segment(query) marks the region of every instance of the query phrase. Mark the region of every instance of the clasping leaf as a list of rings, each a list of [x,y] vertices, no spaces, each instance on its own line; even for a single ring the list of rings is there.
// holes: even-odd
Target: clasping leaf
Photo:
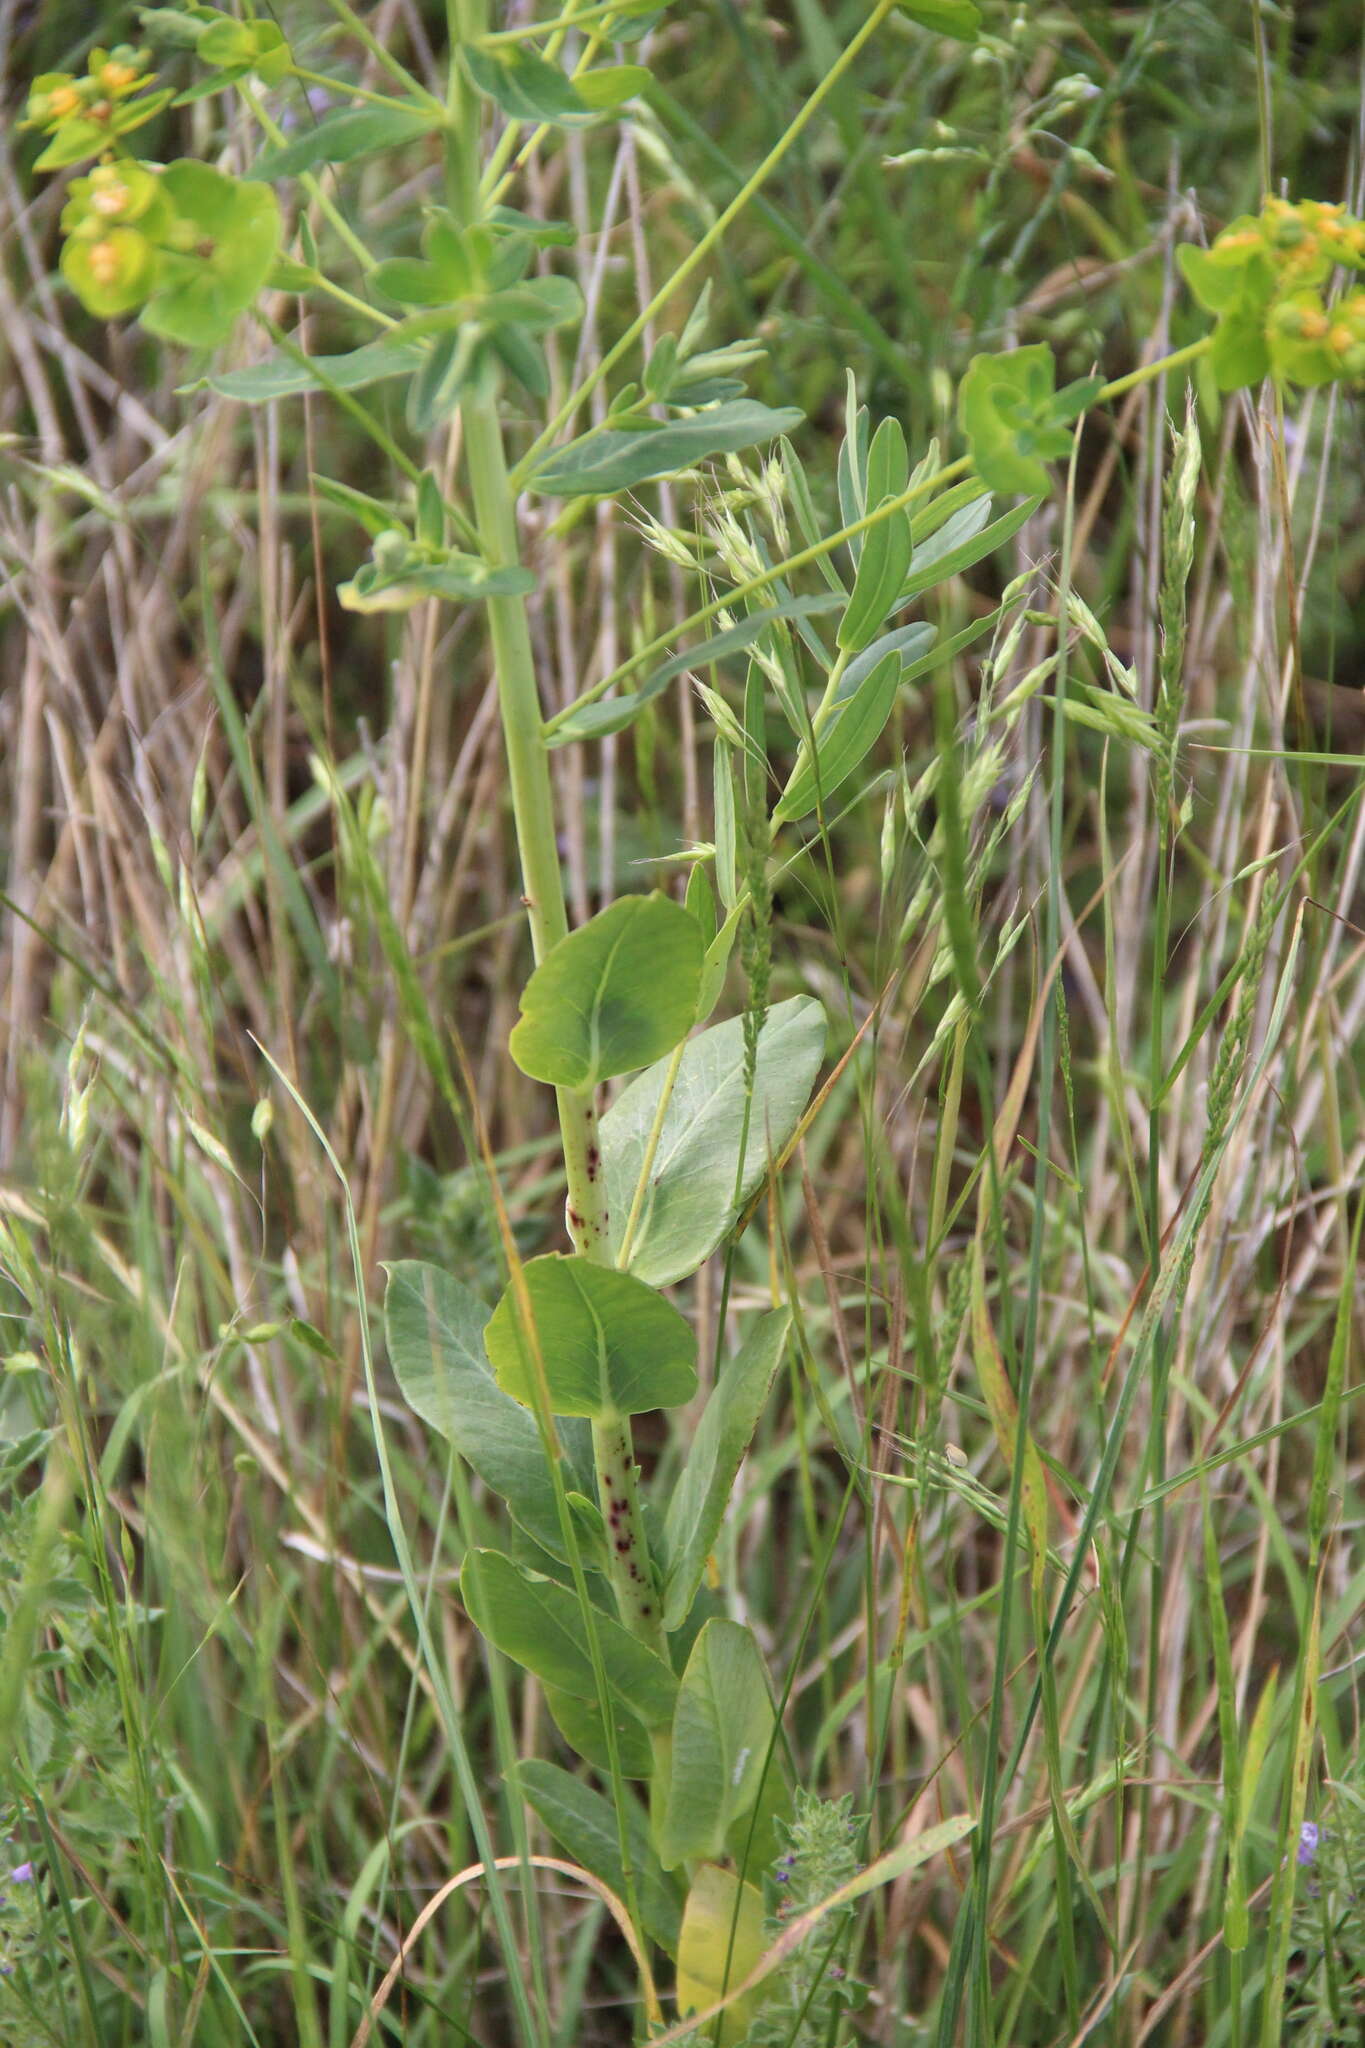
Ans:
[[[635,1277],[576,1255],[553,1254],[529,1261],[521,1271],[552,1411],[556,1416],[581,1416],[599,1420],[682,1405],[696,1392],[696,1339],[688,1322],[659,1294]],[[517,1289],[506,1290],[485,1330],[485,1346],[500,1387],[529,1409],[536,1407],[539,1375],[529,1336],[522,1328]]]
[[[510,1052],[521,1070],[535,1079],[559,1087],[590,1089],[602,1080],[644,1066],[674,1049],[695,1020],[703,968],[703,937],[695,919],[669,899],[657,894],[622,898],[555,945],[536,968],[521,995],[521,1018],[510,1035]]]

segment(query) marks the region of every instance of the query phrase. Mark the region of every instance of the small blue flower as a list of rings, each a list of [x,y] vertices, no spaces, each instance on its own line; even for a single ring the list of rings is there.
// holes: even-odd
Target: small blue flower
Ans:
[[[1320,1839],[1320,1831],[1318,1825],[1312,1822],[1304,1822],[1301,1828],[1296,1860],[1300,1866],[1311,1866],[1316,1861]]]

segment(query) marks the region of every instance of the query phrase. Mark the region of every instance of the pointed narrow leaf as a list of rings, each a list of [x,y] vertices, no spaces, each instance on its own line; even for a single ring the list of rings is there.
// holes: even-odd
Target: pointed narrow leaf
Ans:
[[[877,742],[890,717],[902,679],[902,663],[899,651],[889,651],[859,685],[853,696],[831,710],[812,750],[808,742],[802,745],[791,777],[773,813],[775,822],[789,822],[808,814],[818,803],[826,804],[843,781],[856,769]]]
[[[697,1013],[697,1023],[704,1024],[712,1013],[724,988],[730,959],[744,909],[737,903],[727,916],[706,950]]]
[[[467,45],[460,51],[470,78],[477,90],[490,99],[513,120],[572,128],[584,127],[597,118],[597,110],[588,104],[562,69],[527,48],[483,49]]]
[[[731,750],[727,742],[718,734],[713,745],[713,805],[715,825],[715,863],[717,888],[722,904],[729,913],[737,906],[737,839],[735,794]]]
[[[375,152],[409,142],[442,126],[442,116],[436,109],[367,107],[333,112],[283,145],[263,151],[246,174],[251,181],[271,183],[312,170],[322,164],[348,163]]]
[[[668,476],[720,453],[735,452],[793,430],[805,416],[793,408],[772,409],[744,398],[714,406],[692,416],[655,427],[616,428],[606,425],[546,455],[526,480],[529,490],[551,496],[609,495],[648,480]]]
[[[392,503],[385,502],[337,481],[311,471],[309,480],[318,497],[359,522],[372,540],[399,524],[399,515]]]
[[[734,1197],[744,1119],[744,1052],[742,1019],[733,1019],[695,1035],[685,1049],[666,1113],[632,1247],[629,1271],[655,1286],[667,1286],[694,1272],[725,1238],[739,1214]],[[810,997],[794,997],[771,1008],[759,1038],[757,1068],[739,1201],[746,1202],[794,1131],[810,1095],[824,1053],[826,1021],[822,1005]],[[600,1122],[600,1141],[607,1184],[614,1252],[618,1251],[649,1142],[666,1073],[662,1061],[627,1087]]]
[[[551,747],[624,729],[645,705],[659,695],[671,680],[690,670],[698,669],[754,644],[773,623],[833,609],[840,600],[829,594],[786,599],[783,603],[759,609],[696,646],[669,657],[635,692],[583,707],[554,728],[547,741]]]
[[[319,356],[302,359],[277,353],[248,368],[211,375],[202,382],[217,393],[252,405],[320,389],[359,390],[385,379],[408,375],[422,363],[425,352],[419,344],[387,339],[366,344],[345,354]]]
[[[866,498],[869,508],[879,505],[884,499],[902,494],[907,488],[909,477],[908,455],[904,431],[895,416],[888,416],[881,421],[868,449],[866,479]]]
[[[461,1597],[471,1620],[487,1640],[546,1684],[585,1700],[596,1699],[597,1690],[582,1611],[574,1591],[556,1581],[525,1568],[498,1551],[477,1548],[467,1553],[461,1573]],[[594,1609],[593,1620],[611,1695],[651,1729],[662,1729],[671,1722],[679,1684],[666,1662],[611,1617]]]
[[[836,480],[842,527],[854,526],[867,512],[866,476],[869,447],[869,416],[867,407],[858,407],[855,381],[849,370],[846,374],[845,431],[836,462]],[[861,536],[855,536],[848,544],[856,567],[863,546]]]
[[[685,1036],[696,1014],[704,951],[700,928],[684,909],[661,895],[623,897],[553,947],[533,973],[521,995],[521,1018],[510,1035],[509,1048],[518,1066],[531,1077],[555,1086],[587,1090],[603,1079],[639,1068],[667,1053]]]
[[[670,1498],[665,1523],[664,1627],[673,1631],[685,1620],[723,1523],[734,1482],[771,1389],[791,1323],[791,1310],[783,1308],[763,1316],[751,1329],[737,1356],[723,1364],[701,1417],[680,1478]]]
[[[912,549],[909,515],[902,509],[889,514],[863,535],[863,547],[859,560],[854,589],[838,629],[837,642],[842,650],[856,652],[866,647],[876,635],[887,614],[897,607],[899,594],[910,565]]]
[[[917,548],[910,571],[899,602],[906,604],[955,575],[959,575],[1001,547],[1034,513],[1038,501],[1030,499],[986,525],[967,520],[966,511],[953,517],[934,539]],[[954,534],[953,546],[940,548],[937,544],[951,529]],[[961,518],[963,529],[958,529],[956,521]],[[988,498],[983,501],[988,509],[990,502]]]
[[[696,861],[689,875],[685,895],[684,908],[697,922],[704,944],[708,946],[715,936],[717,925],[715,898],[704,862]]]
[[[375,560],[363,565],[347,583],[338,586],[338,597],[343,608],[359,613],[408,610],[429,598],[442,598],[458,602],[477,601],[494,595],[524,595],[535,586],[534,574],[514,564],[492,568],[478,558],[450,550],[439,563],[424,562],[419,558],[391,570]]]
[[[550,1255],[527,1262],[523,1272],[554,1414],[600,1419],[683,1405],[696,1391],[696,1339],[690,1326],[672,1305],[636,1277],[578,1256]],[[515,1288],[507,1289],[490,1319],[483,1339],[500,1388],[528,1408],[535,1407],[537,1376],[520,1325]]]
[[[902,665],[902,679],[913,667],[917,672],[937,639],[937,628],[925,622],[917,622],[882,635],[850,661],[832,701],[834,705],[840,705],[856,694],[859,687],[888,653],[897,652]]]
[[[802,539],[808,548],[818,545],[823,536],[823,528],[817,515],[807,476],[791,443],[785,436],[780,440],[780,453],[790,501]],[[826,553],[818,556],[817,565],[825,581],[840,599],[846,596],[845,586]]]
[[[572,1749],[605,1776],[610,1776],[611,1761],[599,1703],[548,1687],[545,1691],[546,1703],[557,1728]],[[639,1781],[652,1777],[654,1770],[654,1752],[643,1724],[623,1707],[614,1713],[617,1761],[623,1776]]]
[[[992,1328],[986,1295],[980,1240],[973,1245],[971,1275],[971,1318],[974,1356],[1000,1453],[1009,1471],[1013,1472],[1018,1440],[1019,1418],[1017,1402]],[[1021,1489],[1022,1511],[1030,1543],[1031,1572],[1035,1588],[1041,1587],[1047,1561],[1048,1507],[1044,1466],[1031,1433],[1025,1430]]]
[[[620,1851],[620,1837],[615,1810],[608,1800],[551,1763],[529,1759],[514,1766],[506,1775],[571,1859],[599,1878],[624,1902],[625,1880]],[[650,1842],[646,1817],[637,1803],[627,1806],[627,1837],[644,1931],[671,1955],[677,1955],[681,1922],[681,1906],[675,1884],[665,1876]]]

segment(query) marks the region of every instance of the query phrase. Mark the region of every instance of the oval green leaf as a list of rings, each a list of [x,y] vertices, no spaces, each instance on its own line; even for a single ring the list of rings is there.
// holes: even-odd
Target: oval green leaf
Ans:
[[[730,1827],[752,1809],[768,1764],[775,1720],[763,1659],[751,1631],[736,1622],[717,1617],[707,1622],[696,1639],[680,1686],[672,1727],[672,1767],[667,1810],[660,1841],[660,1853],[665,1869],[676,1868],[683,1860],[723,1856]]]
[[[390,1360],[404,1398],[420,1418],[455,1449],[505,1504],[527,1533],[556,1557],[565,1554],[555,1496],[535,1418],[494,1380],[483,1341],[489,1309],[461,1283],[431,1264],[404,1260],[389,1267],[383,1314]],[[565,1481],[593,1489],[590,1449],[585,1443],[586,1458],[571,1458]]]
[[[509,1048],[519,1068],[533,1078],[558,1087],[589,1089],[603,1079],[641,1067],[674,1049],[695,1019],[703,966],[703,937],[695,920],[670,899],[656,895],[622,898],[551,949],[533,973],[521,996],[521,1018],[510,1035]]]
[[[569,1856],[603,1881],[620,1899],[627,1895],[616,1812],[608,1800],[551,1763],[529,1759],[514,1766],[507,1776]],[[646,1818],[641,1808],[632,1802],[626,1808],[627,1836],[643,1927],[650,1937],[674,1957],[678,1952],[681,1912],[675,1885],[664,1874],[649,1841]]]
[[[531,1261],[522,1269],[553,1413],[599,1419],[682,1405],[696,1392],[696,1339],[689,1325],[674,1308],[642,1280],[578,1256],[550,1255]],[[538,1374],[520,1323],[515,1291],[509,1287],[492,1314],[484,1339],[499,1387],[527,1408],[535,1408]]]
[[[556,1581],[520,1566],[501,1552],[476,1548],[467,1553],[461,1573],[461,1597],[471,1620],[488,1641],[551,1687],[585,1700],[598,1697],[582,1608],[574,1591]],[[669,1725],[677,1699],[678,1681],[665,1661],[608,1615],[594,1610],[592,1615],[612,1700],[626,1707],[651,1730]]]
[[[527,477],[527,489],[552,496],[609,495],[648,480],[669,476],[719,453],[735,452],[793,430],[805,416],[794,408],[773,409],[744,398],[713,406],[689,418],[654,427],[618,428],[604,426],[548,454]]]
[[[584,1700],[551,1687],[545,1689],[546,1704],[559,1732],[574,1751],[609,1779],[611,1772],[611,1759],[598,1701]],[[640,1781],[651,1778],[654,1770],[654,1752],[642,1722],[623,1708],[614,1715],[617,1763],[624,1777]]]
[[[745,1102],[743,1019],[733,1019],[697,1034],[685,1049],[666,1111],[632,1246],[629,1271],[653,1286],[667,1286],[694,1272],[728,1235],[740,1211],[793,1133],[805,1107],[825,1052],[826,1020],[822,1004],[810,997],[793,997],[771,1008],[761,1032],[738,1206],[735,1200]],[[601,1120],[600,1131],[614,1252],[618,1252],[654,1124],[667,1067],[662,1061],[629,1085]]]
[[[412,141],[440,126],[442,118],[437,109],[370,107],[333,112],[285,144],[262,152],[247,174],[254,182],[271,183],[307,172],[323,164],[349,163],[377,151]]]
[[[586,126],[597,118],[597,110],[587,104],[563,70],[528,49],[485,49],[465,45],[461,54],[475,90],[489,98],[513,120],[572,128]]]
[[[977,40],[981,24],[981,10],[974,0],[900,0],[900,10],[911,20],[929,30],[966,42]]]

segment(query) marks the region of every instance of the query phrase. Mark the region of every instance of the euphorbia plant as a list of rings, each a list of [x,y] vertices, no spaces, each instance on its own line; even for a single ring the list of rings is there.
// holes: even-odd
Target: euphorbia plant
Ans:
[[[898,421],[872,422],[850,386],[830,530],[790,439],[801,417],[745,395],[755,344],[707,347],[705,295],[610,394],[604,420],[574,437],[579,405],[646,334],[643,315],[578,389],[553,399],[546,338],[580,319],[578,287],[552,267],[573,232],[506,203],[523,138],[602,123],[649,85],[643,66],[595,61],[605,41],[637,38],[657,12],[651,3],[580,9],[589,54],[570,76],[543,30],[493,28],[485,0],[450,0],[450,89],[440,100],[379,49],[392,89],[359,93],[328,77],[343,104],[289,140],[274,96],[317,81],[270,22],[236,22],[206,7],[155,10],[155,22],[242,96],[268,140],[249,177],[133,156],[127,141],[167,106],[143,51],[95,52],[88,76],[37,80],[27,118],[48,137],[39,167],[94,166],[70,184],[62,271],[94,314],[138,313],[151,332],[197,347],[222,341],[264,284],[329,299],[369,329],[352,350],[318,357],[283,339],[268,360],[211,381],[246,402],[332,392],[374,427],[359,391],[401,381],[414,437],[460,429],[461,483],[376,435],[412,488],[403,504],[319,479],[317,488],[365,527],[372,551],[340,591],[355,612],[405,610],[433,598],[485,607],[534,965],[508,1051],[525,1075],[555,1091],[566,1191],[565,1248],[521,1262],[508,1235],[507,1286],[492,1304],[434,1265],[394,1265],[385,1302],[390,1357],[408,1400],[507,1506],[506,1544],[469,1551],[460,1576],[464,1609],[488,1641],[538,1678],[559,1734],[611,1791],[544,1759],[521,1763],[517,1787],[567,1852],[623,1897],[637,1932],[675,1958],[679,2011],[707,2007],[754,1974],[753,1994],[732,2003],[719,2037],[771,2039],[812,2013],[828,2031],[833,2002],[780,1947],[765,1979],[764,1875],[787,1840],[788,1873],[814,1859],[829,1823],[788,1784],[773,1681],[752,1631],[709,1606],[701,1588],[739,1472],[787,1345],[792,1315],[780,1302],[747,1320],[707,1399],[668,1502],[652,1501],[636,1467],[634,1417],[689,1404],[697,1390],[695,1325],[670,1294],[735,1239],[800,1129],[826,1053],[827,1018],[811,996],[767,1002],[768,878],[784,834],[819,823],[879,742],[903,689],[991,625],[969,628],[945,649],[908,609],[1019,530],[1087,408],[1114,393],[1094,377],[1056,391],[1053,356],[1041,345],[973,362],[959,394],[966,455],[913,459]],[[730,548],[731,585],[547,719],[535,669],[518,501],[605,498],[776,441]],[[625,729],[686,669],[738,663],[737,702],[713,690],[715,836],[679,854],[686,891],[627,894],[570,931],[560,870],[551,751]],[[1218,329],[1146,375],[1208,352],[1224,389],[1273,373],[1306,384],[1362,374],[1361,293],[1330,306],[1323,293],[1335,263],[1365,267],[1365,233],[1336,209],[1272,205],[1186,260],[1190,282]],[[445,189],[399,250],[370,252],[312,174],[424,138],[440,153]],[[286,257],[273,181],[305,180],[346,281],[324,266],[306,216]],[[930,30],[971,37],[977,20],[967,0],[928,0],[902,10]],[[744,1012],[713,1022],[738,944],[749,981]],[[962,1821],[899,1850],[884,1875],[968,1829]],[[703,258],[705,243],[653,297],[658,316]],[[1119,704],[1091,714],[1141,738],[1140,713]],[[891,9],[880,0],[835,70],[843,70]],[[774,776],[767,734],[772,717],[786,727],[784,775]],[[833,83],[833,71],[763,169],[768,170]],[[992,492],[1024,500],[992,517]]]

